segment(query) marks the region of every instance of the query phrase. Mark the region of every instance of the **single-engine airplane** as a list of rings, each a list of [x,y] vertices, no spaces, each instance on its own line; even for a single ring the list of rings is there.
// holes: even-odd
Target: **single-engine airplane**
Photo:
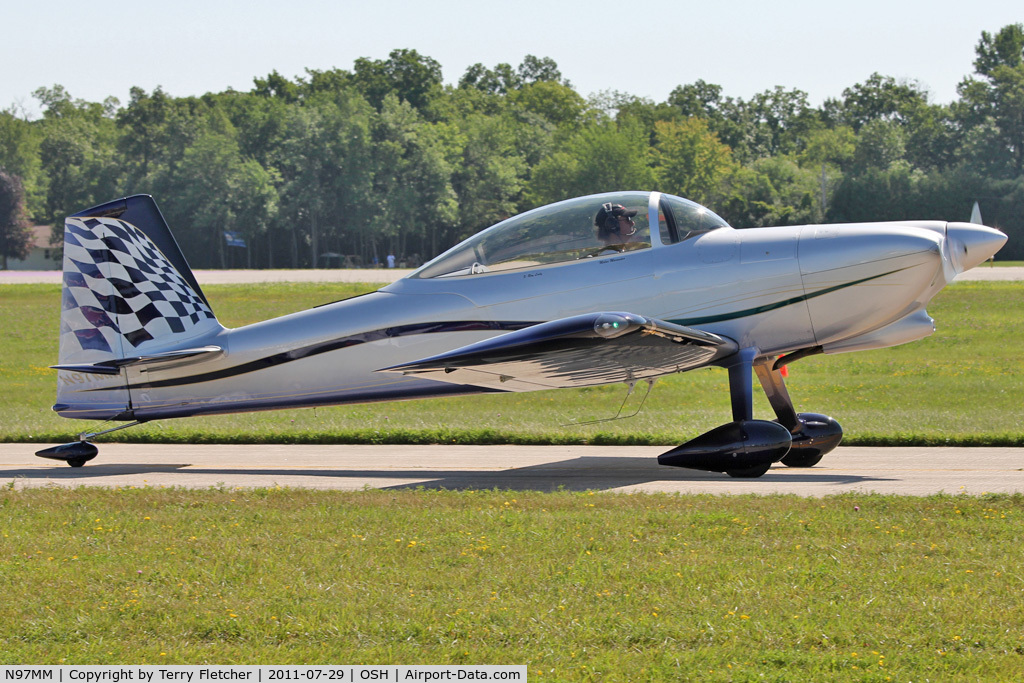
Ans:
[[[737,230],[704,206],[660,192],[616,192],[566,200],[509,218],[462,242],[405,277],[373,293],[235,329],[220,325],[152,197],[139,194],[85,210],[66,219],[56,413],[69,418],[127,422],[36,453],[79,468],[98,453],[91,440],[102,434],[152,420],[212,414],[490,392],[516,392],[617,383],[633,384],[705,366],[727,367],[733,420],[659,456],[659,463],[749,477],[762,476],[775,461],[793,467],[812,467],[843,438],[840,424],[826,415],[796,412],[781,375],[782,366],[809,355],[883,348],[923,338],[935,330],[924,307],[954,276],[989,259],[1007,240],[1002,232],[979,224],[927,221],[795,226]],[[753,419],[752,378],[756,374],[777,417],[774,421]]]

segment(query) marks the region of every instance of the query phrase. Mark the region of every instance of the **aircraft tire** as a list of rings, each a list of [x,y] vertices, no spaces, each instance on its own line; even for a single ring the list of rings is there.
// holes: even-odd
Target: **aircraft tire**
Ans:
[[[795,468],[809,468],[814,466],[819,463],[825,453],[813,449],[808,451],[803,449],[793,448],[788,454],[780,460],[785,466]]]
[[[799,429],[793,433],[793,441],[791,450],[780,460],[785,466],[797,468],[807,468],[812,467],[820,461],[824,455],[830,452],[838,446],[842,439],[843,433],[842,427],[831,417],[815,413],[801,413],[797,416],[800,424]]]
[[[757,478],[762,476],[771,468],[771,463],[767,463],[765,464],[757,465],[749,468],[729,470],[725,471],[730,477],[737,478]]]

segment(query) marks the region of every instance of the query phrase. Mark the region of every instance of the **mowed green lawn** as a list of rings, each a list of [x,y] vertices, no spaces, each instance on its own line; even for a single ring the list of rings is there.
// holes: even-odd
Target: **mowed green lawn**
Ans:
[[[926,340],[880,351],[813,357],[792,365],[788,386],[799,411],[828,413],[844,426],[847,444],[906,444],[1018,445],[1024,442],[1024,375],[1021,368],[1024,345],[1024,284],[1016,282],[967,282],[944,289],[928,308],[939,330]],[[585,389],[468,397],[244,414],[155,422],[105,437],[127,441],[335,443],[369,442],[550,443],[678,443],[731,419],[726,374],[715,368],[659,379],[637,417],[589,425],[578,424],[614,416],[627,393],[623,385]],[[0,288],[0,399],[4,405],[0,441],[64,441],[95,423],[64,420],[49,411],[55,397],[56,373],[46,367],[56,362],[60,287],[44,285],[8,285]],[[255,284],[205,288],[219,319],[227,326],[238,326],[372,290],[374,285],[306,284]],[[757,417],[774,418],[760,391],[755,391]],[[631,413],[640,403],[642,388],[628,400],[624,413]]]
[[[1024,495],[936,496],[925,498],[853,495],[811,499],[788,496],[691,496],[481,491],[368,491],[3,488],[0,496],[0,664],[321,664],[527,664],[530,681],[1020,681],[1024,667],[1024,592],[1021,574]]]

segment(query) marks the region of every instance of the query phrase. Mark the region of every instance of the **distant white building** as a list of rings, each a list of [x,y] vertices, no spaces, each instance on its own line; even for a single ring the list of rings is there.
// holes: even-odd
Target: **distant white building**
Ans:
[[[32,248],[26,259],[22,260],[7,258],[7,270],[31,270],[35,271],[54,270],[59,270],[62,265],[60,261],[62,253],[61,247],[54,247],[50,245],[51,226],[32,226]]]

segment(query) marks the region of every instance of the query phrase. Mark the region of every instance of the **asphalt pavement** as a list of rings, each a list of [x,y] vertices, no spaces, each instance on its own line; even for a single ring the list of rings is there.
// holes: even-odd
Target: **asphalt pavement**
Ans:
[[[259,488],[276,486],[343,490],[412,488],[606,491],[623,493],[786,494],[815,497],[854,492],[925,496],[942,492],[950,494],[1024,493],[1024,448],[882,448],[840,447],[812,469],[796,469],[777,464],[759,479],[732,479],[728,475],[660,466],[655,458],[668,447],[562,446],[527,446],[263,445],[184,445],[97,443],[100,455],[80,469],[34,456],[34,452],[50,444],[0,444],[0,485],[29,486],[185,487],[189,488],[228,487]]]

